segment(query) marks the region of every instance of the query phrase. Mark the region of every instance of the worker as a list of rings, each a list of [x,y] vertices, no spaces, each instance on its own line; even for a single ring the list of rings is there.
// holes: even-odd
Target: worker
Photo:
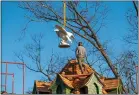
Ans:
[[[86,50],[83,46],[82,42],[80,42],[79,41],[78,46],[76,49],[76,56],[81,70],[81,71],[83,75],[83,67],[82,69],[83,65],[86,55]]]

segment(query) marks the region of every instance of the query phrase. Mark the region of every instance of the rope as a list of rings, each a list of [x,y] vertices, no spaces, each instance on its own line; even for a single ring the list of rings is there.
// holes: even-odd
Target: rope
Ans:
[[[63,5],[64,9],[63,11],[64,17],[64,27],[63,25],[64,29],[66,25],[66,2],[64,0],[64,7]]]

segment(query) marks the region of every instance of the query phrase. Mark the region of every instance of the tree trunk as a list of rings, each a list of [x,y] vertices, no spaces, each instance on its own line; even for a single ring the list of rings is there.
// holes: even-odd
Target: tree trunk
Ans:
[[[96,47],[101,53],[104,58],[106,61],[109,67],[110,67],[116,78],[120,77],[119,76],[117,72],[112,64],[112,62],[108,56],[100,43],[97,38],[95,34],[94,35],[94,40],[95,40],[98,47]]]
[[[114,74],[116,78],[118,78],[118,74],[113,66],[111,61],[107,55],[104,51],[105,50],[100,50],[101,53],[105,59],[111,69]]]

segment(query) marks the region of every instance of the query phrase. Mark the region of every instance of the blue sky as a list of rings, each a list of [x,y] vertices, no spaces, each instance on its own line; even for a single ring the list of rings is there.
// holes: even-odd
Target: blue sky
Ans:
[[[37,22],[39,23],[32,22],[28,25],[25,38],[22,41],[18,42],[17,40],[20,36],[21,31],[29,20],[25,18],[25,14],[28,13],[28,12],[20,8],[19,9],[18,3],[20,2],[2,2],[2,61],[17,61],[17,59],[14,55],[14,52],[18,52],[21,51],[26,43],[30,43],[30,34],[32,34],[42,32],[45,36],[43,43],[46,47],[44,52],[43,53],[46,59],[44,60],[49,60],[52,52],[52,50],[57,53],[64,57],[65,55],[70,56],[75,56],[73,51],[71,51],[68,49],[62,49],[58,48],[58,43],[59,39],[58,39],[56,34],[53,32],[55,24],[56,23]],[[128,10],[128,9],[133,7],[132,3],[130,2],[105,2],[108,6],[110,8],[110,12],[108,14],[108,18],[107,27],[102,29],[100,35],[101,40],[99,41],[103,42],[109,40],[110,42],[108,45],[111,52],[112,50],[113,56],[111,57],[114,57],[121,53],[124,50],[128,49],[129,47],[127,47],[123,40],[123,36],[127,34],[129,26],[126,19],[125,14]],[[22,70],[17,67],[17,65],[9,65],[8,68],[8,72],[16,74],[15,75],[15,93],[20,94],[22,94]],[[34,80],[38,80],[45,76],[40,75],[42,74],[35,73],[26,69],[25,82],[25,91],[27,90],[33,86]],[[11,78],[9,75],[8,80],[8,89],[7,87],[8,92],[11,92]],[[2,68],[3,73],[5,70],[5,66],[3,63]],[[138,49],[137,48],[137,47],[130,47],[132,48]],[[76,46],[75,42],[72,44]],[[2,81],[3,79],[2,83],[4,83],[3,76]]]

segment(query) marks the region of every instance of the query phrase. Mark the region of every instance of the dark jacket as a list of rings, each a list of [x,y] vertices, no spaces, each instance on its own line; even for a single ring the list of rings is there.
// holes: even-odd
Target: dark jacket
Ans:
[[[76,49],[76,57],[84,57],[82,58],[86,57],[86,49],[82,46],[78,46]]]

